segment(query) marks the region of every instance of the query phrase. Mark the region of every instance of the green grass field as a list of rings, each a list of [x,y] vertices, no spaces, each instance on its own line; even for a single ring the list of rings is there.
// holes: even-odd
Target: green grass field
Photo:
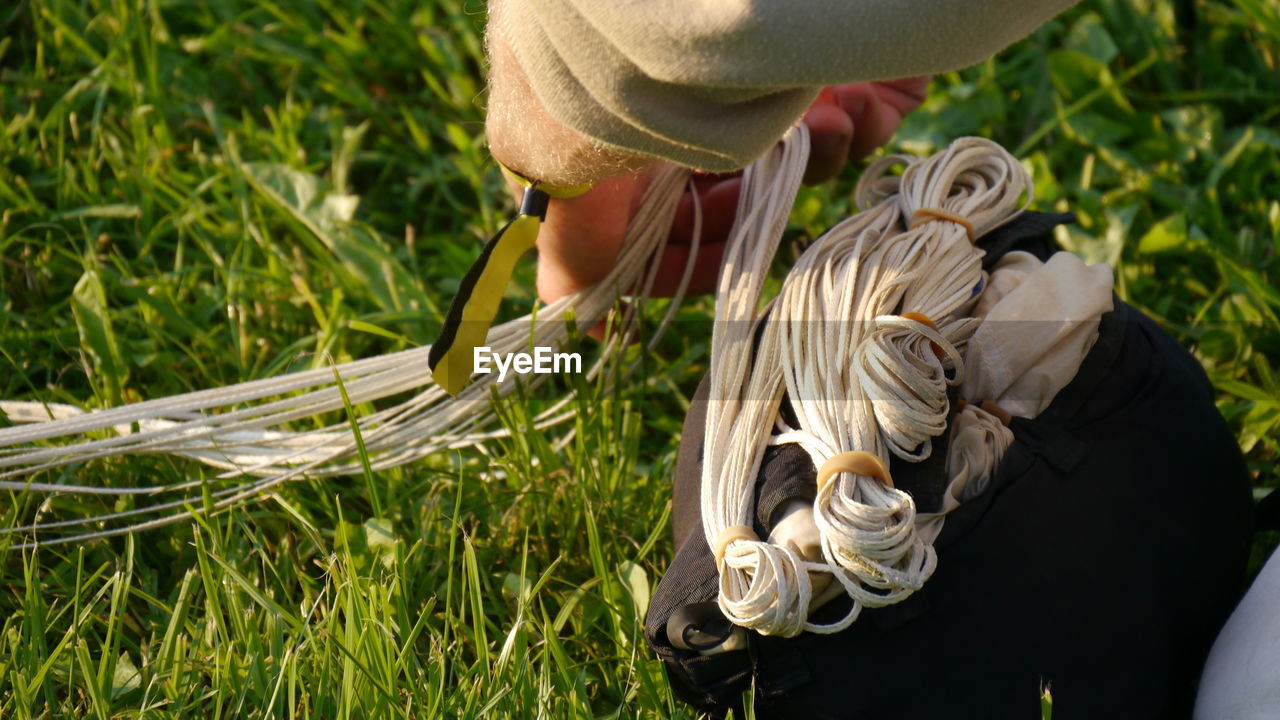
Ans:
[[[102,408],[398,350],[431,341],[459,278],[512,206],[483,139],[483,4],[440,0],[15,0],[0,10],[0,396]],[[573,426],[530,432],[526,421],[557,394],[542,390],[502,404],[500,415],[515,437],[393,470],[285,484],[253,505],[132,536],[31,551],[3,551],[16,538],[0,535],[0,718],[688,717],[643,643],[638,620],[670,555],[668,489],[684,410],[709,357],[708,299],[682,309],[682,330],[643,358],[647,370],[617,390],[581,385]],[[928,103],[909,119],[894,144],[921,154],[968,133],[994,138],[1025,158],[1035,175],[1038,209],[1073,209],[1081,222],[1060,239],[1069,249],[1116,267],[1118,291],[1195,351],[1218,389],[1218,406],[1240,438],[1260,498],[1280,481],[1280,6],[1267,0],[1088,0],[991,62],[935,79]],[[39,477],[44,482],[169,483],[209,472],[191,462],[130,458],[86,463]],[[264,169],[290,168],[349,213],[324,233],[298,221],[254,183]],[[793,216],[793,237],[811,237],[850,212],[854,167],[836,182],[802,191]],[[2,492],[1,525],[122,509],[112,502]],[[533,306],[531,263],[514,282],[504,306],[508,317]],[[1255,564],[1278,540],[1261,537]]]

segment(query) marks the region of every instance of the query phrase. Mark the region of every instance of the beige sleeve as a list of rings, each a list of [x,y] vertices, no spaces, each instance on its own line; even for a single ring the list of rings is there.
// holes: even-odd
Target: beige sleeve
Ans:
[[[503,0],[500,27],[532,89],[553,119],[607,146],[700,169],[720,172],[740,168],[765,151],[798,119],[822,87],[835,84],[900,78],[955,70],[983,60],[1025,36],[1076,0],[595,0]]]

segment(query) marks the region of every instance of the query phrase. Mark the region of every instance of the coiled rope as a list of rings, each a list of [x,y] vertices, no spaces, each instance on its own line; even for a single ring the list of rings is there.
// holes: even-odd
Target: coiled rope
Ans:
[[[935,550],[919,535],[913,497],[894,487],[886,466],[891,454],[914,462],[929,457],[932,439],[946,430],[947,386],[962,381],[964,360],[957,349],[980,324],[957,313],[981,291],[981,252],[971,241],[1019,214],[1031,198],[1031,182],[1017,160],[993,142],[965,137],[931,158],[886,157],[868,169],[857,188],[859,205],[870,208],[835,226],[804,253],[769,306],[761,310],[762,286],[807,158],[807,140],[800,131],[746,174],[743,197],[749,210],[734,227],[718,292],[703,463],[701,510],[707,541],[715,554],[720,575],[718,604],[728,620],[759,632],[787,637],[803,632],[832,633],[848,627],[864,608],[897,603],[920,588],[936,568]],[[751,529],[754,485],[767,444],[800,443],[820,471],[813,515],[821,537],[821,558],[804,558],[797,548],[761,541]],[[825,626],[807,620],[816,577],[833,577],[853,601],[845,617]],[[780,413],[784,393],[798,425],[789,428]],[[907,167],[899,179],[887,173],[901,163]]]
[[[766,633],[836,632],[853,622],[862,608],[894,603],[918,589],[933,571],[936,556],[920,530],[911,496],[893,487],[885,464],[890,454],[922,460],[946,424],[946,384],[959,382],[964,368],[957,350],[978,324],[955,312],[974,295],[982,270],[970,239],[1013,217],[1031,188],[1020,166],[995,144],[967,138],[929,160],[889,157],[869,168],[857,190],[860,205],[876,205],[833,228],[806,252],[769,308],[761,309],[762,292],[808,157],[808,135],[800,127],[745,173],[739,213],[721,274],[713,333],[711,405],[708,414],[701,507],[708,540],[720,565],[719,607],[732,622]],[[485,428],[493,417],[488,394],[495,381],[483,377],[452,399],[431,380],[425,347],[328,368],[166,398],[85,414],[74,408],[30,403],[0,403],[11,419],[32,424],[0,429],[0,489],[47,494],[70,493],[174,498],[106,515],[29,524],[0,530],[0,539],[21,535],[33,538],[10,549],[79,541],[151,528],[249,502],[289,479],[359,472],[355,440],[343,423],[304,433],[288,432],[284,424],[345,407],[334,375],[340,376],[352,406],[416,390],[415,397],[357,420],[374,469],[408,463],[442,449],[475,445],[502,434]],[[615,268],[602,284],[543,308],[531,331],[528,317],[497,326],[486,340],[498,353],[562,343],[570,332],[562,318],[572,308],[580,331],[597,324],[621,294],[647,297],[687,173],[667,168],[651,185]],[[753,485],[767,443],[799,442],[825,475],[814,506],[822,557],[802,557],[795,548],[758,541],[751,529]],[[33,482],[25,476],[74,463],[127,454],[167,454],[190,458],[223,470],[215,479],[136,487]],[[807,621],[816,579],[833,578],[855,602],[846,617],[828,626]],[[565,420],[567,398],[536,418],[540,428]],[[796,428],[786,427],[779,412],[785,394],[796,416]],[[613,336],[593,374],[626,338]],[[901,179],[886,174],[892,165],[908,165]],[[495,385],[500,396],[515,389],[510,380]],[[673,303],[657,334],[664,330],[678,304]],[[621,325],[632,326],[638,304]]]

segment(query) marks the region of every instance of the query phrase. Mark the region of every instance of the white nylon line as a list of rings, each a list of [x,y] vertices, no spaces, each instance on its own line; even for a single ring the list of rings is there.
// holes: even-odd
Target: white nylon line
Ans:
[[[716,551],[720,576],[718,605],[730,622],[767,634],[789,637],[805,632],[832,633],[848,627],[864,608],[896,603],[922,587],[937,565],[934,549],[918,535],[913,497],[872,477],[844,472],[819,489],[812,512],[821,538],[822,563],[804,558],[795,550],[753,538],[754,484],[768,443],[800,443],[818,467],[837,454],[859,451],[874,454],[887,466],[890,454],[919,461],[930,454],[932,438],[946,430],[947,388],[963,376],[963,359],[955,347],[973,333],[978,321],[953,316],[982,277],[981,256],[962,223],[934,217],[910,230],[907,225],[920,209],[939,210],[969,222],[978,237],[1018,215],[1030,200],[1031,182],[1017,160],[993,142],[964,137],[931,158],[886,157],[865,171],[857,191],[859,206],[868,208],[832,228],[806,250],[767,309],[761,310],[761,291],[809,153],[804,131],[796,131],[745,177],[739,206],[745,209],[732,235],[717,300],[704,445],[701,507],[707,543]],[[808,622],[814,592],[810,573],[832,577],[854,602],[845,617],[827,626]],[[786,427],[778,413],[784,392],[798,421],[797,428]],[[902,313],[920,313],[939,326],[937,330]],[[900,179],[887,175],[891,167],[907,164]]]

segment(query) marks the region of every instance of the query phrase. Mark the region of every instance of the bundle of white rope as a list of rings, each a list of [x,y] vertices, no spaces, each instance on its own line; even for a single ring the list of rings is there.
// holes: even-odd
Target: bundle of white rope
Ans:
[[[484,429],[493,419],[490,389],[504,396],[516,390],[514,374],[499,383],[493,375],[481,376],[455,399],[433,384],[427,362],[428,346],[338,365],[86,413],[71,405],[0,401],[0,409],[16,426],[0,429],[0,489],[46,494],[73,493],[114,496],[177,494],[176,498],[110,514],[0,528],[0,535],[30,534],[32,541],[9,546],[13,549],[72,542],[151,528],[183,520],[195,513],[231,507],[254,499],[283,482],[308,476],[360,473],[357,444],[348,424],[339,423],[312,431],[288,431],[286,423],[344,409],[343,388],[352,407],[416,390],[412,398],[357,419],[372,469],[402,465],[440,450],[477,445],[506,433]],[[550,304],[537,313],[493,327],[486,341],[495,352],[509,353],[535,346],[561,346],[571,334],[565,316],[571,309],[579,335],[599,323],[622,295],[633,299],[588,376],[595,377],[615,349],[627,343],[652,286],[680,196],[688,182],[688,172],[669,166],[658,172],[628,230],[626,242],[614,270],[598,285]],[[21,479],[38,472],[83,461],[133,454],[167,454],[193,459],[223,470],[216,478],[161,485],[121,487]],[[567,396],[537,417],[534,425],[543,429],[573,416]],[[677,294],[650,341],[656,343],[673,318],[693,267],[689,264]],[[73,442],[48,444],[69,437]],[[94,528],[69,533],[69,528]],[[533,375],[532,384],[546,376]]]
[[[934,550],[919,536],[913,497],[893,486],[886,466],[890,454],[915,462],[929,456],[931,439],[946,430],[947,385],[961,382],[964,362],[958,348],[979,325],[959,312],[982,290],[981,252],[971,241],[1016,216],[1031,199],[1030,179],[1014,157],[992,142],[966,137],[931,158],[888,157],[869,168],[857,190],[860,205],[876,204],[831,229],[803,254],[769,308],[760,309],[762,284],[805,163],[807,140],[799,133],[747,173],[743,195],[750,210],[735,227],[719,289],[703,461],[701,518],[720,573],[719,606],[732,623],[787,638],[805,631],[832,633],[848,627],[864,608],[896,603],[920,588],[936,567]],[[804,557],[798,548],[759,540],[752,529],[754,484],[768,443],[800,443],[819,469],[814,515],[821,538],[821,557]],[[807,621],[816,578],[833,577],[853,600],[850,611],[836,623],[820,625]],[[798,427],[787,427],[780,412],[784,392]],[[888,176],[889,168],[905,163],[902,178]]]
[[[895,603],[920,587],[935,567],[930,538],[921,539],[912,497],[892,487],[885,465],[889,453],[915,460],[928,456],[930,439],[945,430],[947,384],[959,382],[964,368],[957,348],[977,325],[957,311],[975,295],[981,278],[979,253],[969,240],[1014,216],[1029,186],[1022,168],[998,146],[972,138],[928,160],[889,157],[870,168],[858,188],[860,204],[877,203],[822,236],[789,274],[772,308],[762,310],[760,297],[808,157],[808,135],[798,127],[773,151],[746,171],[736,224],[721,273],[713,335],[711,403],[707,417],[702,502],[704,525],[720,566],[720,607],[732,622],[767,633],[834,632],[851,624],[862,608]],[[0,403],[9,418],[29,425],[0,429],[0,489],[52,494],[144,495],[177,494],[173,499],[101,516],[41,522],[0,530],[0,535],[27,534],[33,539],[10,548],[71,542],[150,528],[254,500],[282,482],[307,476],[359,472],[355,439],[344,423],[308,432],[289,432],[286,423],[416,390],[415,397],[357,420],[373,468],[396,466],[444,449],[479,444],[502,433],[489,430],[491,378],[481,378],[452,401],[430,381],[426,347],[336,366],[88,413],[69,407],[27,403]],[[580,331],[597,324],[621,293],[644,299],[652,285],[686,173],[666,168],[652,183],[614,271],[599,285],[541,310],[539,323],[524,317],[492,329],[487,343],[498,352],[562,343],[570,333],[562,317],[572,308]],[[754,480],[768,442],[799,442],[822,470],[814,517],[821,535],[821,555],[802,556],[793,545],[759,542],[751,530]],[[219,477],[160,486],[118,487],[15,479],[88,459],[146,453],[180,455],[223,469]],[[835,580],[855,602],[847,616],[828,626],[808,622],[815,580]],[[635,304],[592,373],[625,341],[640,305]],[[536,418],[539,428],[564,420],[567,398]],[[786,428],[779,411],[785,393],[798,425]],[[908,165],[901,179],[887,175],[890,166]],[[495,385],[500,395],[514,390],[513,379]],[[656,334],[660,336],[677,306],[674,302]]]

